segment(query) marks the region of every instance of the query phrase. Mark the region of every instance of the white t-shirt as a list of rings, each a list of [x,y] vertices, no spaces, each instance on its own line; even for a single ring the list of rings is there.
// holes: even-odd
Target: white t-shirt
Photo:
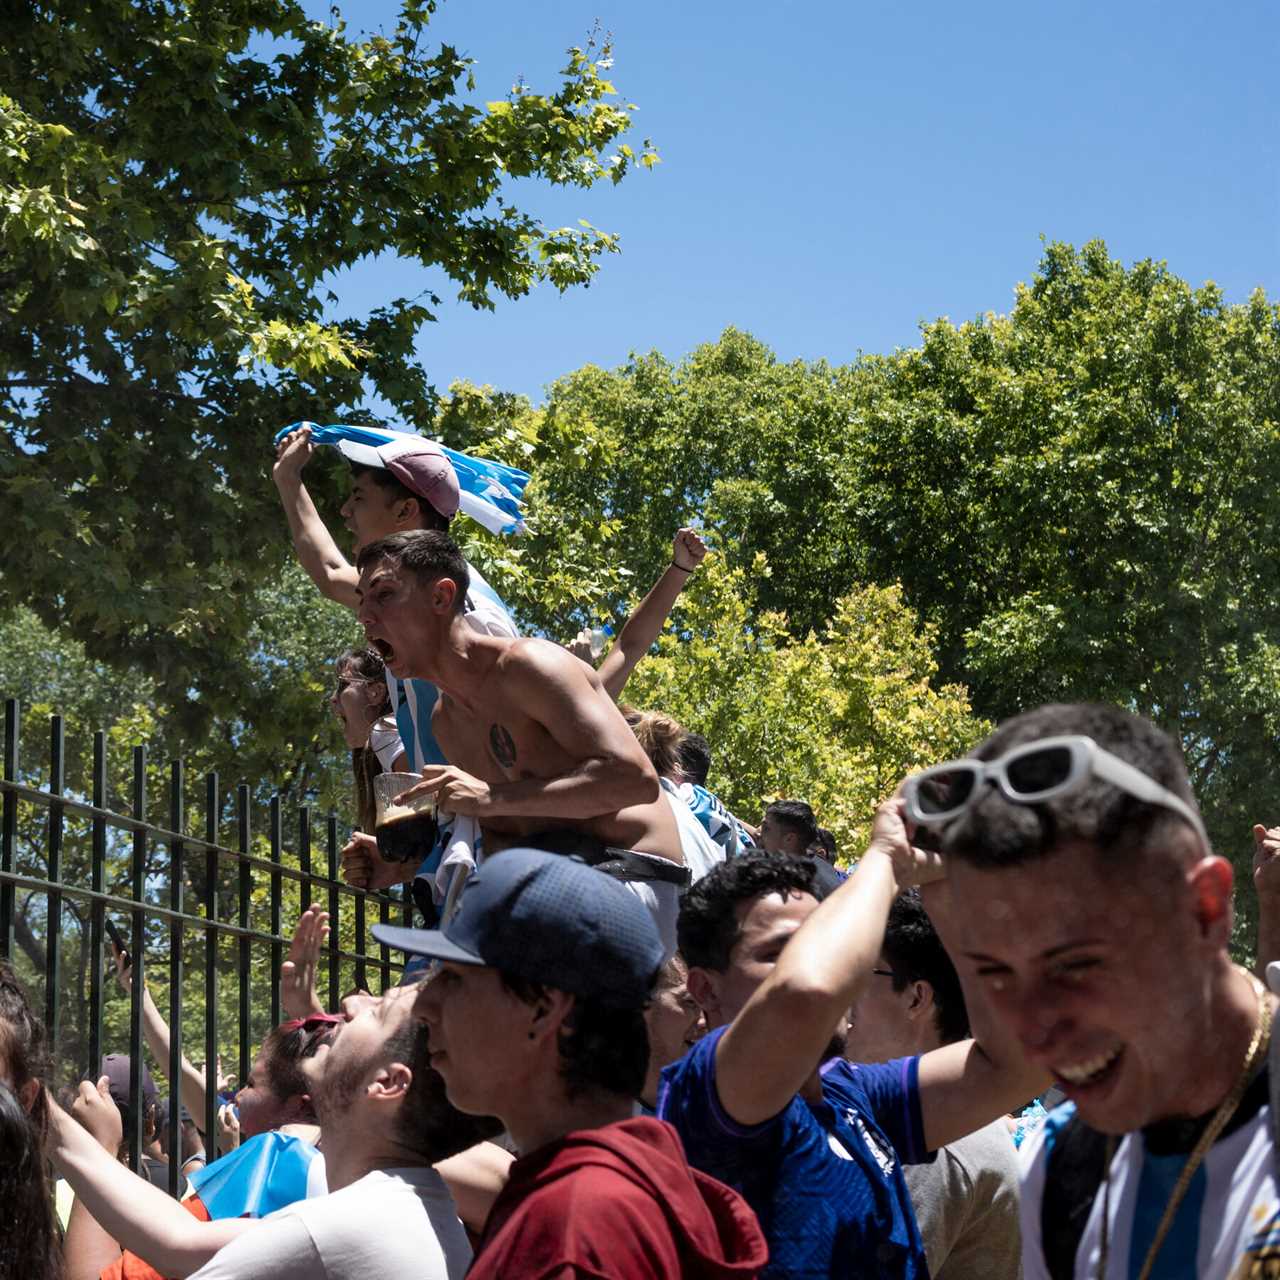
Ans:
[[[691,883],[695,883],[713,870],[726,859],[726,850],[709,835],[690,808],[680,786],[665,778],[661,778],[660,782],[664,795],[668,801],[676,823],[685,864],[690,869]]]
[[[1160,1263],[1180,1265],[1179,1274],[1195,1275],[1200,1280],[1229,1280],[1266,1275],[1261,1255],[1280,1244],[1280,1209],[1268,1105],[1262,1105],[1249,1119],[1214,1143],[1194,1176],[1156,1261],[1155,1275],[1163,1274]],[[1092,1179],[1072,1179],[1051,1191],[1059,1204],[1085,1217],[1077,1238],[1065,1237],[1075,1248],[1072,1257],[1045,1257],[1052,1250],[1041,1229],[1048,1157],[1062,1142],[1075,1108],[1068,1103],[1052,1112],[1037,1132],[1023,1145],[1022,1223],[1024,1280],[1046,1280],[1069,1271],[1075,1280],[1096,1280],[1099,1269],[1103,1196]],[[1156,1227],[1187,1156],[1183,1153],[1156,1157],[1148,1150],[1141,1131],[1123,1136],[1111,1163],[1110,1212],[1107,1280],[1134,1280],[1138,1275]]]
[[[391,1280],[461,1280],[471,1263],[471,1250],[450,1194],[439,1174],[427,1167],[374,1171],[339,1191],[293,1204],[262,1219],[261,1225],[230,1243],[193,1276],[192,1280]]]

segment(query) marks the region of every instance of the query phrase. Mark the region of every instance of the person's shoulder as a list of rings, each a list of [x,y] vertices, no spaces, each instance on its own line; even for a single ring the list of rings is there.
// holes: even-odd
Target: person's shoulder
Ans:
[[[906,1057],[879,1063],[859,1063],[840,1058],[831,1059],[821,1067],[820,1076],[824,1093],[842,1093],[856,1096],[867,1101],[883,1099],[887,1095],[902,1095],[918,1090],[918,1057]]]
[[[560,645],[537,637],[521,637],[511,638],[495,637],[491,639],[503,642],[495,667],[507,679],[538,681],[554,680],[585,675],[589,678],[595,678],[594,672]]]

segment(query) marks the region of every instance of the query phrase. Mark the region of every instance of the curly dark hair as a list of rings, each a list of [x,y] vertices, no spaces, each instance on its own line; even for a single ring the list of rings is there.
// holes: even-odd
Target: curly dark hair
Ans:
[[[638,1097],[643,1089],[649,1062],[649,1041],[643,1008],[618,1008],[584,996],[575,996],[573,1009],[562,1030],[560,1039],[561,1075],[570,1099],[596,1089],[632,1098]],[[546,996],[546,987],[500,971],[501,983],[512,995],[531,1006]]]
[[[786,897],[796,894],[807,894],[819,900],[827,896],[817,877],[817,868],[813,860],[758,852],[750,852],[723,862],[689,889],[682,900],[677,927],[679,949],[689,966],[721,971],[728,969],[732,950],[740,935],[740,925],[736,910],[739,904],[773,893]]]
[[[1133,868],[1133,856],[1183,838],[1190,829],[1184,819],[1162,807],[1144,802],[1097,777],[1070,792],[1035,805],[1008,803],[996,787],[986,787],[973,803],[940,831],[943,856],[986,869],[1015,866],[1047,856],[1064,845],[1077,842],[1096,849],[1104,863]],[[1196,804],[1178,745],[1151,721],[1107,704],[1051,704],[1007,720],[972,753],[974,758],[990,761],[1023,744],[1061,735],[1085,735],[1100,747],[1133,766],[1196,809]]]
[[[64,1273],[52,1209],[52,1199],[46,1178],[45,1144],[49,1119],[43,1079],[48,1070],[45,1033],[10,965],[0,961],[0,1206],[0,1276],[39,1280],[55,1280]],[[31,1095],[30,1106],[24,1105],[23,1094]]]

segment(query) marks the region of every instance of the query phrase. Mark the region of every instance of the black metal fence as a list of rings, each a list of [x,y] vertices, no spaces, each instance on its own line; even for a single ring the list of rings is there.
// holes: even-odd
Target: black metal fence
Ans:
[[[163,786],[168,804],[167,826],[148,820],[148,763],[145,745],[131,748],[129,814],[108,808],[108,734],[95,733],[88,795],[67,792],[64,720],[55,714],[50,721],[47,786],[33,786],[34,772],[20,770],[20,707],[15,699],[5,703],[3,778],[0,782],[0,957],[22,961],[36,991],[43,976],[43,1014],[55,1059],[55,1074],[65,1080],[96,1078],[104,1047],[104,1013],[108,992],[105,941],[108,914],[128,921],[122,932],[135,966],[125,1046],[132,1060],[128,1135],[130,1165],[138,1170],[142,1145],[142,973],[148,956],[163,955],[151,973],[167,971],[168,1001],[156,1000],[170,1027],[170,1062],[157,1064],[169,1079],[170,1190],[178,1186],[184,1004],[202,1005],[206,1104],[204,1117],[194,1117],[210,1148],[215,1141],[219,1055],[226,1049],[242,1083],[249,1077],[255,1041],[281,1020],[279,976],[294,921],[284,913],[322,902],[330,915],[330,929],[317,979],[320,997],[331,1010],[352,989],[386,989],[399,969],[383,946],[368,952],[368,924],[411,915],[408,896],[366,893],[340,881],[338,819],[328,814],[319,850],[314,849],[311,809],[296,809],[296,844],[287,850],[280,795],[266,803],[266,836],[254,836],[250,786],[242,782],[225,796],[216,773],[203,778],[203,823],[192,821],[186,806],[187,782],[181,760],[170,761]],[[76,1027],[65,1027],[68,1001],[82,1014]],[[68,948],[74,948],[78,978],[65,971]],[[224,826],[235,828],[231,844],[221,843]]]

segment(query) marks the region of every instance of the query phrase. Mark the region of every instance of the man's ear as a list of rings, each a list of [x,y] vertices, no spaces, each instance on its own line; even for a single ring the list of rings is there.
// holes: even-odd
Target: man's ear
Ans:
[[[441,577],[435,581],[432,587],[432,593],[431,606],[433,611],[440,614],[449,614],[453,612],[458,592],[458,583],[450,577]]]
[[[558,1038],[561,1029],[569,1019],[575,1006],[575,997],[569,993],[550,987],[529,1006],[528,1041],[544,1040],[550,1037]]]
[[[402,1098],[408,1093],[413,1081],[413,1070],[404,1063],[393,1062],[378,1070],[373,1080],[367,1087],[368,1096],[376,1099],[387,1098]]]
[[[934,992],[931,984],[924,980],[915,980],[909,984],[908,989],[910,996],[907,1008],[908,1017],[914,1021],[933,1018],[935,1009]]]
[[[1230,939],[1232,928],[1233,869],[1230,862],[1217,855],[1200,859],[1187,873],[1187,883],[1192,895],[1192,901],[1198,927],[1203,937],[1216,945],[1226,945]]]
[[[415,529],[419,527],[421,516],[421,505],[417,497],[406,497],[397,500],[393,518],[398,530]]]
[[[30,1114],[42,1086],[39,1080],[33,1078],[20,1088],[17,1093],[20,1104],[25,1112]]]
[[[688,991],[705,1015],[707,1027],[719,1026],[720,998],[720,975],[713,970],[692,966],[688,970],[686,985]]]

